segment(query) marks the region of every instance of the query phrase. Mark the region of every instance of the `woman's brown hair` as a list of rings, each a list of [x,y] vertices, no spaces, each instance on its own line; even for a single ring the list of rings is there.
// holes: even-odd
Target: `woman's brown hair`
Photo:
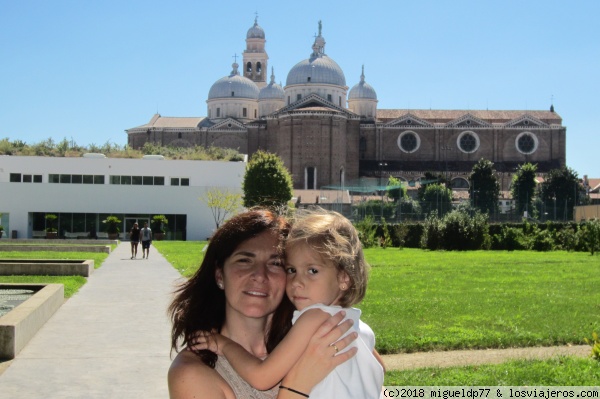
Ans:
[[[225,320],[225,292],[217,287],[215,271],[223,268],[225,261],[241,243],[266,231],[270,231],[277,235],[282,243],[289,231],[289,225],[285,219],[269,210],[263,209],[255,209],[236,215],[220,227],[211,238],[200,268],[190,279],[179,286],[175,292],[175,298],[167,310],[172,321],[171,344],[171,349],[176,351],[181,347],[187,346],[196,331],[209,331],[216,330],[220,332]],[[268,352],[272,350],[285,335],[291,326],[291,315],[294,309],[284,294],[283,300],[273,315],[269,331],[265,340]],[[214,367],[218,356],[210,351],[204,350],[195,352],[205,364]]]

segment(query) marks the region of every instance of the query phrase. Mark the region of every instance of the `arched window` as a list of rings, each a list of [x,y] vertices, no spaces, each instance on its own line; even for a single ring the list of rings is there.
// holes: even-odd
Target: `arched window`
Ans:
[[[246,68],[246,72],[251,73],[252,71],[252,66],[251,62],[247,62]]]
[[[256,71],[259,75],[262,71],[262,66],[260,62],[257,62],[256,67]]]

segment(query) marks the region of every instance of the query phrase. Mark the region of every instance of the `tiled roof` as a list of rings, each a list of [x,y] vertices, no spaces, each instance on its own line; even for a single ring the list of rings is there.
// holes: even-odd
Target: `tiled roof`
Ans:
[[[300,203],[304,204],[329,203],[350,203],[351,201],[347,190],[307,190],[295,189],[294,192],[294,198],[300,198]]]
[[[377,119],[384,121],[390,121],[401,117],[407,114],[410,114],[433,123],[447,123],[457,119],[467,114],[491,123],[505,123],[518,118],[526,114],[538,119],[549,124],[562,124],[562,118],[556,113],[549,111],[511,110],[427,110],[405,109],[377,109]]]
[[[206,117],[163,117],[159,114],[155,114],[149,123],[145,124],[131,129],[150,128],[194,128],[198,126]]]
[[[600,178],[588,178],[588,182],[590,189],[591,192],[599,192],[600,190]]]

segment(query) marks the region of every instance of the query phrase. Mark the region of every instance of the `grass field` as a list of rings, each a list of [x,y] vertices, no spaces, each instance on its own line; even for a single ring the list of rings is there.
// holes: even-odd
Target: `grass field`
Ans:
[[[456,349],[543,346],[568,343],[579,344],[594,331],[600,331],[600,263],[597,257],[584,253],[514,251],[433,252],[414,249],[366,249],[366,258],[372,267],[366,299],[358,306],[363,310],[363,320],[369,324],[376,333],[378,350],[382,353],[391,353]],[[205,242],[164,242],[156,242],[158,248],[184,276],[192,275],[200,263]]]
[[[522,360],[512,361],[496,365],[488,365],[442,368],[427,368],[399,371],[388,371],[385,376],[385,385],[412,386],[546,386],[598,386],[600,379],[600,362],[588,358],[558,357],[550,360]]]
[[[0,259],[87,259],[94,260],[94,267],[99,268],[104,260],[109,256],[105,253],[83,252],[65,252],[43,251],[4,251],[0,253]],[[81,288],[87,281],[86,277],[76,276],[0,276],[0,283],[53,283],[64,284],[64,292],[65,298],[69,298]]]

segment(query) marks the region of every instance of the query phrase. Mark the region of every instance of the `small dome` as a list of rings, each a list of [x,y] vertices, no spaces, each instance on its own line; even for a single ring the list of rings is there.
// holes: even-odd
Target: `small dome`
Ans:
[[[275,78],[274,73],[272,68],[271,80],[269,84],[261,89],[258,97],[259,101],[264,100],[273,99],[284,100],[285,97],[283,88],[279,84],[275,83]]]
[[[261,39],[265,39],[265,33],[262,27],[259,26],[257,22],[257,18],[255,18],[255,21],[253,26],[248,30],[247,35],[247,39],[257,38]]]
[[[233,64],[233,69],[230,75],[220,79],[213,84],[209,90],[208,99],[223,98],[241,98],[258,99],[259,89],[257,85],[251,80],[245,77],[239,75],[239,73],[237,69],[239,65],[236,63]]]
[[[377,100],[377,95],[373,87],[369,84],[365,82],[364,69],[364,65],[363,67],[360,82],[354,86],[353,86],[348,95],[348,100],[355,99],[368,99]]]

